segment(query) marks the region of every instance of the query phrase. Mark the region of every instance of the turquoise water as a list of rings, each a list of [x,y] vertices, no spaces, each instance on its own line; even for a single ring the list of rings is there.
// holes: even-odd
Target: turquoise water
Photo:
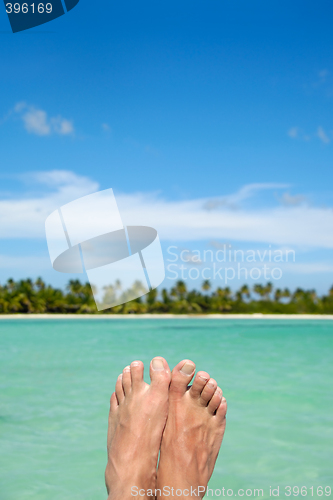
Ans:
[[[229,404],[227,431],[210,487],[217,489],[262,488],[267,499],[270,487],[280,486],[280,496],[285,498],[285,486],[314,486],[315,498],[317,486],[333,486],[333,322],[310,320],[264,320],[156,319],[62,320],[5,320],[0,322],[0,500],[106,500],[104,484],[105,442],[109,400],[117,375],[134,359],[141,359],[146,365],[154,355],[163,355],[172,367],[185,356],[193,359],[199,368],[208,371],[222,387]]]

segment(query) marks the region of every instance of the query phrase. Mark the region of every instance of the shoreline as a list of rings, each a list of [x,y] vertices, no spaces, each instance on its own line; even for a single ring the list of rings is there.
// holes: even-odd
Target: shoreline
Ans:
[[[287,319],[294,320],[307,320],[311,319],[318,320],[333,320],[333,315],[299,314],[272,314],[254,313],[252,314],[197,314],[193,315],[185,314],[180,315],[174,314],[130,314],[126,315],[122,314],[103,315],[89,314],[18,314],[0,315],[0,320],[20,320],[25,319],[29,320],[34,319],[47,319],[62,320],[71,319],[84,320],[89,319],[104,320],[125,319],[123,320],[146,319],[221,319],[225,320],[234,319],[274,319],[283,320]]]

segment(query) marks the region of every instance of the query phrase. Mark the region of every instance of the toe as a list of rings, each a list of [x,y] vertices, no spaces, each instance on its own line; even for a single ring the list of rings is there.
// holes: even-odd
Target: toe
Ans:
[[[140,361],[133,361],[130,366],[131,375],[132,389],[135,391],[141,389],[144,385],[143,377],[144,367],[143,363]]]
[[[190,390],[189,394],[195,399],[199,398],[204,387],[210,378],[209,374],[207,372],[199,371],[196,375]]]
[[[118,402],[116,393],[114,392],[111,397],[110,402],[110,408],[108,420],[107,442],[107,444],[108,450],[111,442],[113,431],[113,427],[112,423],[114,419],[115,412],[117,411],[119,405]]]
[[[216,411],[220,404],[222,399],[222,390],[218,387],[215,392],[208,404],[208,408],[209,412],[213,415]]]
[[[166,360],[162,357],[157,357],[153,358],[150,364],[150,371],[151,385],[152,387],[157,386],[165,386],[165,390],[168,390],[170,382],[171,376],[170,369]]]
[[[128,366],[124,368],[122,376],[122,383],[125,396],[129,394],[131,391],[132,382],[131,381],[131,375],[130,366]]]
[[[118,404],[122,403],[122,402],[124,399],[124,393],[122,381],[122,375],[121,373],[118,377],[116,384],[115,391],[118,402]]]
[[[183,396],[187,390],[188,385],[193,377],[195,370],[195,365],[192,361],[188,360],[184,360],[179,363],[176,366],[173,370],[171,376],[171,381],[169,393],[171,397],[175,396],[176,397]]]
[[[216,414],[216,416],[220,422],[223,422],[226,416],[227,410],[227,403],[225,398],[223,396],[221,402],[217,409]]]
[[[210,379],[204,387],[200,396],[200,403],[204,406],[206,406],[213,396],[217,388],[217,383],[214,379]]]
[[[117,397],[115,392],[114,392],[111,397],[110,402],[110,407],[111,413],[114,413],[117,409],[119,405],[118,402]]]

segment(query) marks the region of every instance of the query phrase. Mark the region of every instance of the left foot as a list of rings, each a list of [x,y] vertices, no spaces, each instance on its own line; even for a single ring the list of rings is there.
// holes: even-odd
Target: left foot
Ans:
[[[133,500],[133,491],[145,490],[145,495],[139,497],[147,500],[150,489],[154,494],[156,486],[156,470],[159,451],[163,431],[166,423],[168,411],[168,392],[170,381],[170,371],[167,363],[164,358],[156,357],[150,362],[150,369],[151,385],[146,384],[143,379],[143,364],[140,360],[132,362],[117,379],[116,391],[111,395],[107,444],[108,450],[108,462],[105,473],[106,485],[110,500]]]

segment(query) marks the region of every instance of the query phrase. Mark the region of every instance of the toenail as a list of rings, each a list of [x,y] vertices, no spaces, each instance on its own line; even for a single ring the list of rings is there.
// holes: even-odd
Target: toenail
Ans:
[[[140,362],[136,361],[132,362],[131,365],[132,367],[136,367],[140,366]]]
[[[211,388],[214,388],[215,386],[216,385],[212,382],[208,382],[207,386]]]
[[[208,377],[205,377],[200,375],[199,378],[204,381],[207,381],[208,379]]]
[[[224,397],[222,397],[222,402],[226,402],[226,398]]]
[[[181,368],[180,372],[186,375],[188,375],[192,374],[195,369],[195,365],[194,364],[190,362],[186,362],[182,368]]]
[[[152,366],[153,370],[157,371],[161,371],[164,370],[164,365],[162,360],[157,358],[154,358],[152,361]]]
[[[130,366],[126,366],[128,367],[125,367],[123,371],[125,372],[129,372],[130,370]]]

